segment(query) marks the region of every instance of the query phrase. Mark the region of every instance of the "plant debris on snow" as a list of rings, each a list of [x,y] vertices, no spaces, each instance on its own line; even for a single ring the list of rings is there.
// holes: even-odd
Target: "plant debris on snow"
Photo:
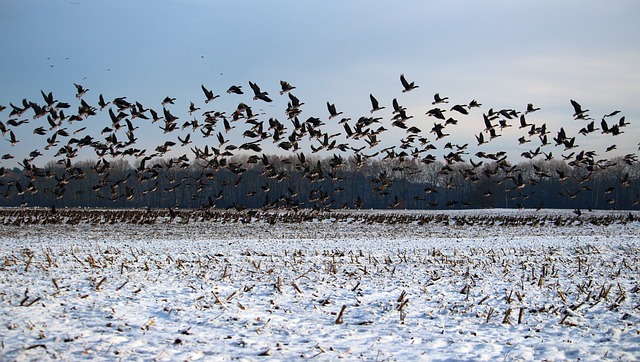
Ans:
[[[640,226],[637,213],[608,211],[576,215],[569,211],[547,210],[539,213],[514,210],[474,210],[450,212],[346,212],[332,216],[309,215],[295,222],[275,222],[244,213],[245,221],[229,219],[156,222],[152,224],[74,222],[30,223],[4,211],[0,234],[0,360],[262,360],[265,356],[282,360],[309,358],[359,360],[567,360],[633,360],[640,357]]]

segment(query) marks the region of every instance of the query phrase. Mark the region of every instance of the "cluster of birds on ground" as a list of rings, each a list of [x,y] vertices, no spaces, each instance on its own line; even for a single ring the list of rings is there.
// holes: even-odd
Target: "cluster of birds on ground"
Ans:
[[[269,156],[262,152],[266,142],[285,152],[293,152],[298,162],[296,168],[312,181],[321,181],[327,177],[339,180],[338,170],[349,162],[358,167],[370,161],[394,160],[400,165],[393,171],[422,172],[413,160],[420,164],[431,164],[439,161],[431,151],[439,149],[444,153],[439,174],[444,175],[461,172],[465,180],[476,181],[480,175],[490,177],[503,173],[503,180],[512,180],[514,189],[521,190],[531,181],[518,172],[518,168],[507,161],[507,152],[475,152],[478,162],[466,158],[470,145],[441,141],[451,135],[451,128],[481,105],[477,100],[449,105],[449,98],[436,93],[425,115],[434,122],[430,130],[425,129],[422,122],[412,125],[412,116],[396,97],[390,103],[391,118],[385,118],[381,111],[385,108],[372,93],[368,95],[372,107],[367,114],[354,119],[344,116],[334,103],[326,102],[328,114],[323,118],[311,116],[303,120],[303,103],[294,94],[296,87],[283,80],[280,84],[279,96],[288,98],[284,123],[273,117],[265,120],[246,102],[240,102],[232,112],[201,108],[214,104],[219,95],[202,84],[203,104],[191,101],[188,109],[189,119],[181,122],[173,107],[176,98],[168,96],[159,103],[160,111],[122,96],[107,100],[102,94],[98,95],[96,105],[88,101],[89,89],[75,83],[78,104],[75,113],[71,104],[56,99],[52,93],[41,91],[43,103],[25,99],[19,104],[0,105],[0,115],[8,112],[8,120],[0,123],[0,132],[7,143],[14,146],[20,142],[15,133],[29,125],[33,126],[32,133],[44,139],[44,147],[32,150],[27,157],[20,156],[18,163],[28,178],[27,186],[18,180],[1,181],[4,196],[38,192],[34,182],[39,178],[55,179],[56,185],[48,190],[58,199],[65,197],[65,187],[72,181],[81,181],[87,172],[74,164],[81,150],[91,149],[98,159],[92,168],[102,179],[93,190],[108,189],[112,200],[132,199],[137,196],[127,183],[132,176],[140,183],[150,185],[146,192],[156,191],[159,169],[184,169],[196,165],[204,172],[194,181],[200,190],[213,179],[216,170],[227,169],[237,176],[237,186],[248,166],[235,161],[234,156],[245,154],[247,164],[261,164],[267,177],[278,182],[288,178],[286,170],[277,169]],[[551,160],[556,158],[547,146],[559,147],[569,154],[560,156],[568,165],[586,170],[578,182],[583,186],[593,173],[617,164],[609,159],[596,159],[597,151],[578,149],[578,135],[569,135],[562,126],[554,135],[544,124],[532,123],[528,116],[540,109],[529,103],[523,112],[512,109],[489,110],[482,113],[483,129],[475,136],[478,148],[501,137],[504,129],[515,127],[524,130],[517,144],[538,143],[535,147],[521,154],[522,158]],[[598,124],[578,102],[571,100],[574,120],[585,122],[578,134],[584,136],[598,132],[604,135],[619,136],[630,123],[616,111],[604,115]],[[139,134],[155,123],[166,137],[154,149],[138,148]],[[123,179],[111,179],[110,172],[113,160],[127,157],[137,160],[139,165]],[[395,178],[385,170],[372,180],[372,188],[382,194],[387,193]],[[108,113],[109,121],[96,137],[88,130],[87,119],[101,114]],[[274,99],[256,83],[249,81],[250,93],[254,102],[272,103]],[[309,151],[332,153],[326,170],[308,160]],[[52,158],[66,170],[61,176],[36,164],[36,159]],[[382,147],[383,139],[390,129],[403,130],[398,144]],[[401,93],[411,92],[420,86],[400,75]],[[174,150],[190,147],[191,157],[186,154],[164,160]],[[243,85],[231,85],[226,92],[232,95],[244,95]],[[622,162],[631,165],[638,161],[635,152],[622,156]],[[280,197],[280,204],[292,205],[295,191]],[[243,143],[233,144],[228,133],[241,131]],[[163,191],[171,192],[183,185],[179,180],[172,180],[172,185]],[[547,171],[535,166],[537,177],[550,177]],[[627,174],[620,179],[624,187],[630,186],[631,180]],[[471,166],[454,171],[453,165],[468,162]],[[1,152],[3,161],[17,157],[9,152]],[[567,190],[563,196],[574,198],[579,190]],[[0,180],[10,172],[8,168],[0,167]],[[215,201],[209,196],[205,207],[215,207]],[[360,198],[353,206],[359,209],[363,204]],[[605,152],[614,151],[617,146],[613,143]],[[390,207],[396,207],[400,204],[397,197]],[[264,206],[279,204],[273,200]],[[199,135],[205,141],[195,141]],[[558,169],[558,177],[565,178]]]
[[[150,225],[168,223],[187,224],[197,222],[232,223],[248,224],[259,221],[271,224],[327,221],[347,223],[404,225],[426,225],[430,224],[468,226],[478,225],[485,226],[542,226],[547,225],[556,227],[565,226],[577,226],[588,224],[599,226],[607,226],[615,224],[625,224],[639,220],[639,216],[631,212],[625,213],[590,214],[585,216],[573,215],[569,213],[493,215],[489,214],[461,215],[442,213],[390,213],[346,212],[336,211],[329,213],[307,210],[280,212],[274,212],[251,209],[240,212],[233,210],[211,210],[191,209],[187,210],[159,209],[148,210],[132,209],[108,209],[104,210],[86,209],[69,209],[51,210],[42,208],[28,209],[0,209],[0,224],[9,226],[38,225],[76,225],[80,224],[101,225],[123,224]]]

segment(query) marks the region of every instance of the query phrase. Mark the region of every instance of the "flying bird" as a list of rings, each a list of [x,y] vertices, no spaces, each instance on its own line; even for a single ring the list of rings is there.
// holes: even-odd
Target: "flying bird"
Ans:
[[[241,88],[243,87],[241,86],[234,85],[230,86],[226,92],[229,94],[244,94]]]
[[[47,104],[47,110],[51,108],[57,101],[58,100],[54,100],[54,98],[52,92],[50,92],[47,94],[43,93],[45,92],[41,90],[41,93],[44,99]]]
[[[532,126],[532,124],[528,124],[526,121],[524,114],[521,114],[519,120],[520,118],[520,125],[519,129],[526,128],[530,126]]]
[[[583,110],[580,104],[578,103],[574,100],[570,100],[571,103],[574,109],[574,115],[573,115],[575,120],[582,119],[590,119],[586,113],[590,110]]]
[[[458,105],[454,105],[450,110],[454,110],[464,115],[468,115],[468,111],[465,107],[464,105],[456,104]]]
[[[448,97],[440,97],[439,93],[436,93],[434,96],[434,100],[432,103],[432,105],[443,103],[448,103]]]
[[[100,106],[100,110],[103,110],[107,105],[111,103],[109,100],[109,102],[105,102],[104,98],[102,94],[100,94],[99,97],[98,105]]]
[[[541,109],[539,108],[534,107],[532,103],[529,103],[525,112],[525,114],[531,113],[537,111]]]
[[[75,86],[77,90],[76,98],[80,99],[85,94],[90,90],[86,88],[85,88],[81,85],[74,83]]]
[[[329,119],[331,119],[343,113],[344,112],[337,112],[335,106],[335,104],[330,104],[328,101],[327,103],[327,107],[330,114]]]
[[[405,110],[405,108],[399,105],[399,104],[396,98],[394,98],[392,102],[392,104],[394,111],[392,112],[393,114],[398,113]]]
[[[415,82],[408,83],[403,74],[401,74],[400,77],[400,79],[404,89],[402,91],[403,93],[408,92],[414,89],[420,87],[416,85],[415,86]]]
[[[201,108],[198,107],[197,108],[193,102],[190,102],[189,112],[189,116],[190,115]]]
[[[268,97],[268,93],[266,92],[261,91],[258,85],[250,81],[249,80],[249,84],[252,89],[254,93],[253,101],[254,100],[258,100],[258,99],[262,100],[266,102],[272,102],[272,100]]]
[[[215,95],[214,96],[213,91],[209,90],[203,85],[201,85],[201,88],[204,93],[206,98],[205,103],[208,103],[219,97],[219,95]]]
[[[425,113],[429,116],[431,116],[437,118],[437,119],[446,120],[446,117],[444,116],[444,112],[442,109],[438,108],[434,108]]]
[[[297,87],[293,86],[286,81],[282,80],[280,82],[281,88],[280,95],[282,95],[296,88]]]
[[[386,108],[383,106],[384,107],[380,107],[378,102],[376,98],[371,94],[370,95],[370,99],[372,106],[372,108],[370,112],[373,113],[377,111]]]
[[[477,108],[483,105],[481,104],[474,99],[475,100],[470,101],[469,105],[468,106],[469,109],[473,108]]]
[[[173,98],[168,96],[166,97],[165,97],[161,104],[164,106],[166,106],[168,104],[174,104],[174,102],[176,99],[177,98]]]
[[[8,141],[14,146],[19,142],[16,138],[16,137],[13,131],[11,129],[9,132],[9,137]]]

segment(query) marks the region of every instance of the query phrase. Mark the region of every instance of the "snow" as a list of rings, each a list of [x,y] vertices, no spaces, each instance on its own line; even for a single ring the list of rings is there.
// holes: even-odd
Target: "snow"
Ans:
[[[499,222],[464,225],[452,222],[396,223],[363,222],[359,215],[385,213],[368,210],[337,221],[320,220],[270,224],[257,219],[249,223],[223,222],[158,223],[154,225],[102,224],[0,226],[0,359],[8,361],[49,360],[155,360],[212,361],[277,359],[360,360],[482,361],[487,360],[635,360],[640,358],[640,223],[636,221],[599,225],[578,221],[564,225],[504,225]],[[490,219],[502,215],[526,215],[534,217],[563,211],[522,214],[508,210],[451,212],[447,215]],[[566,219],[573,218],[571,211],[564,211]]]

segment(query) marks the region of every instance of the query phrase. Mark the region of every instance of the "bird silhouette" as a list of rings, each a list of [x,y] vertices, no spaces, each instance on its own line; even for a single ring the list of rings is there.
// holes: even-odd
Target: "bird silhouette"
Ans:
[[[244,94],[241,88],[243,87],[241,86],[233,85],[229,87],[226,92],[229,94]]]
[[[456,111],[464,115],[468,115],[469,114],[468,110],[464,105],[456,104],[449,110],[453,111]]]
[[[327,107],[327,108],[330,114],[329,119],[331,119],[343,113],[344,112],[337,112],[336,109],[335,104],[331,104],[328,102],[326,103]]]
[[[570,100],[570,101],[574,109],[574,113],[573,115],[574,119],[578,120],[579,119],[589,119],[588,115],[585,113],[589,111],[590,110],[583,110],[580,104],[574,100]]]
[[[409,83],[405,78],[404,74],[401,74],[400,77],[401,83],[404,89],[402,91],[403,93],[408,92],[419,87],[420,86],[415,85],[415,82],[413,82]]]
[[[378,102],[376,98],[371,94],[369,95],[372,107],[370,113],[373,113],[380,110],[386,108],[384,107],[380,107]]]
[[[203,85],[201,85],[201,88],[204,93],[206,98],[205,103],[208,103],[214,100],[220,96],[218,95],[214,95],[213,91],[209,90]]]
[[[440,97],[439,93],[435,93],[434,98],[434,102],[433,100],[432,105],[434,105],[444,103],[448,103],[448,97]]]
[[[83,87],[83,86],[76,83],[74,83],[75,86],[77,91],[76,96],[76,98],[80,99],[82,97],[90,90],[88,89]]]
[[[257,99],[267,102],[272,102],[272,100],[268,97],[268,93],[266,92],[261,91],[260,87],[256,84],[250,81],[249,80],[249,84],[252,89],[254,93],[254,97],[252,98],[255,100],[259,100]]]
[[[437,119],[429,135],[422,123],[425,116],[415,118],[393,97],[391,116],[370,116],[342,117],[337,125],[312,115],[302,117],[304,104],[290,91],[296,88],[281,80],[280,94],[289,93],[284,113],[290,121],[282,123],[268,109],[259,109],[241,101],[229,114],[219,110],[207,110],[201,114],[195,102],[189,102],[188,119],[178,125],[179,118],[188,110],[171,108],[176,98],[164,97],[161,113],[126,97],[117,97],[110,101],[99,95],[96,109],[84,95],[89,90],[75,83],[79,101],[77,111],[43,90],[40,104],[27,99],[9,104],[11,112],[0,124],[3,141],[15,147],[24,132],[33,133],[43,147],[30,147],[24,155],[17,155],[24,179],[0,180],[0,194],[6,197],[19,197],[24,205],[40,184],[39,178],[51,179],[51,186],[42,191],[55,201],[75,195],[68,184],[98,180],[87,189],[99,199],[116,203],[138,204],[155,193],[193,192],[190,199],[210,211],[223,204],[240,213],[248,211],[226,188],[236,188],[244,190],[233,194],[254,198],[264,192],[264,210],[281,207],[291,211],[306,207],[320,211],[342,207],[362,207],[365,194],[359,189],[352,199],[344,199],[350,168],[363,170],[370,162],[390,162],[387,171],[374,174],[370,191],[384,198],[384,207],[398,207],[409,204],[419,207],[434,207],[445,204],[451,207],[467,207],[472,205],[462,198],[434,200],[434,193],[411,195],[406,192],[399,193],[397,177],[412,177],[429,171],[421,166],[435,167],[441,188],[476,191],[488,197],[497,197],[496,189],[482,190],[483,177],[504,186],[505,200],[516,200],[520,208],[543,179],[560,179],[568,185],[560,191],[564,198],[581,200],[583,193],[590,192],[590,176],[617,163],[632,165],[638,162],[636,154],[628,154],[616,161],[596,159],[596,151],[581,148],[577,143],[591,144],[591,134],[599,130],[608,137],[621,135],[629,123],[619,110],[603,115],[599,128],[579,104],[571,99],[575,120],[588,120],[575,137],[561,127],[550,145],[547,135],[552,132],[546,123],[538,125],[527,122],[528,114],[540,110],[530,102],[522,113],[511,108],[491,109],[483,113],[483,126],[465,120],[472,109],[483,106],[475,100],[443,109],[438,105],[448,103],[448,98],[435,94],[426,115]],[[453,139],[440,148],[435,142],[451,135],[450,129],[459,124],[473,131],[477,144],[486,151],[477,153],[478,163],[466,157],[468,144],[459,144]],[[519,144],[510,146],[510,152],[534,163],[510,165],[505,151],[489,152],[496,138],[518,131],[507,131],[517,119],[522,130],[515,138]],[[131,170],[117,176],[111,163],[119,159],[140,161]],[[157,139],[147,138],[147,130],[158,122],[157,127],[166,134],[180,130],[179,135]],[[88,168],[75,163],[78,156],[93,151],[98,160]],[[254,100],[273,101],[255,83],[249,82]],[[48,157],[55,159],[60,172],[34,165]],[[574,170],[561,176],[553,168],[554,162],[563,162]],[[371,92],[369,115],[384,109]],[[283,157],[269,157],[262,150],[272,146],[284,153]],[[403,93],[419,88],[401,75]],[[332,103],[326,102],[330,120],[342,114]],[[201,84],[206,104],[219,97]],[[511,149],[531,142],[535,137],[541,141],[535,146],[515,152]],[[572,153],[553,159],[552,147],[560,147]],[[612,206],[619,207],[620,202],[611,191],[606,195]],[[619,178],[626,185],[632,185],[636,178],[622,174]],[[602,151],[613,154],[622,144],[610,144]],[[171,156],[190,144],[191,155]],[[241,87],[232,85],[227,94],[243,95]],[[105,115],[106,124],[84,121],[93,117],[98,120]],[[303,151],[317,154],[312,162],[304,157]],[[206,144],[211,136],[217,137],[218,145]],[[5,152],[1,159],[10,161],[15,155]],[[261,178],[251,185],[249,172]],[[187,218],[189,214],[176,212],[176,219]],[[140,146],[144,134],[144,144],[156,142],[145,149]],[[309,182],[309,187],[299,184],[299,178]],[[331,129],[341,124],[340,133]],[[12,171],[2,168],[2,176]],[[392,134],[394,128],[405,132]],[[41,117],[47,121],[31,121]]]
[[[280,83],[281,86],[280,95],[282,95],[296,88],[287,82],[288,81],[281,80]]]
[[[173,98],[168,96],[164,98],[162,102],[161,101],[162,106],[165,106],[169,104],[174,104],[174,102],[176,99],[177,98]]]
[[[540,110],[540,108],[538,108],[534,107],[532,103],[529,103],[527,106],[525,113],[526,114],[534,112]]]

